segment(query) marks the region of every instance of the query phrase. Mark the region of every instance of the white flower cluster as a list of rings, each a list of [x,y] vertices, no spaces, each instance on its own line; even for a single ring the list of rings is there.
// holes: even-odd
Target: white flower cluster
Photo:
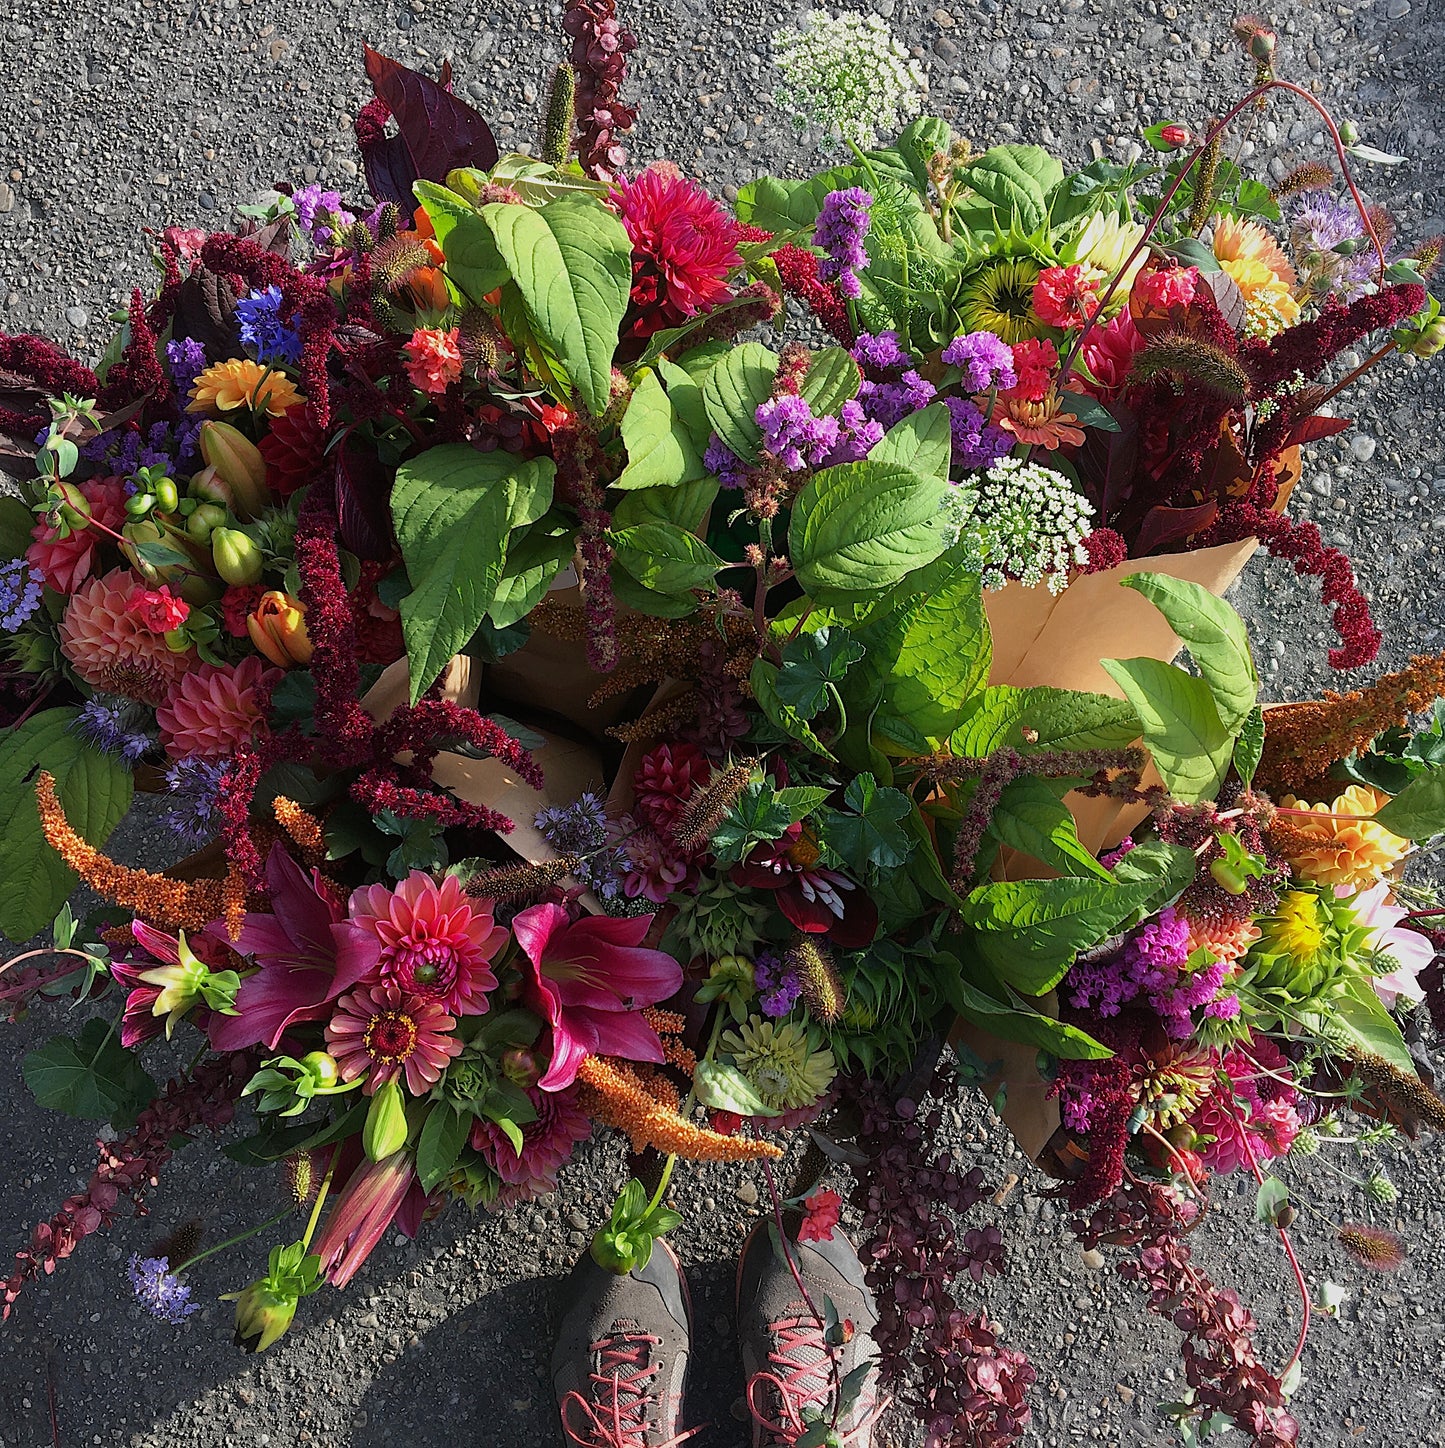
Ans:
[[[774,61],[785,77],[774,99],[790,115],[800,132],[812,123],[822,127],[831,137],[866,149],[876,144],[879,132],[891,137],[907,119],[919,114],[928,83],[925,74],[879,16],[847,12],[834,19],[825,11],[809,11],[797,29],[778,30],[772,39]]]
[[[1083,541],[1090,533],[1094,508],[1062,473],[1008,456],[972,480],[978,492],[962,531],[963,540],[972,544],[985,590],[1000,589],[1011,578],[1030,588],[1046,581],[1051,594],[1064,591],[1071,568],[1088,560]]]

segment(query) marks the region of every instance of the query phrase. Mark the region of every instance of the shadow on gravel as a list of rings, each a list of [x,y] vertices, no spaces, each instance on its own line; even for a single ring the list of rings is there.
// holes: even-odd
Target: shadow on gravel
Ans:
[[[379,1363],[361,1400],[349,1448],[376,1448],[397,1443],[437,1441],[439,1405],[446,1404],[447,1442],[454,1448],[549,1448],[563,1441],[557,1426],[550,1377],[553,1330],[563,1278],[523,1281],[498,1288],[412,1340],[390,1363]],[[742,1391],[733,1332],[733,1261],[689,1266],[688,1278],[694,1304],[693,1365],[688,1377],[687,1426],[705,1420],[709,1426],[691,1442],[697,1448],[741,1448],[747,1431],[730,1410]]]

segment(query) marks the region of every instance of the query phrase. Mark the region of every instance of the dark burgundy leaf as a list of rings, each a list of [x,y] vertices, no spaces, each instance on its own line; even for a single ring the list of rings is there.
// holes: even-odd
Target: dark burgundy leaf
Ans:
[[[1221,270],[1212,272],[1201,272],[1199,280],[1210,288],[1219,311],[1232,330],[1238,335],[1244,326],[1246,313],[1245,299],[1239,286],[1227,272]]]
[[[1304,445],[1342,433],[1353,425],[1353,419],[1315,415],[1302,419],[1293,426],[1285,442],[1286,447]]]
[[[383,464],[374,449],[348,436],[337,450],[334,474],[335,501],[341,538],[347,548],[361,559],[386,560],[392,554],[392,530],[389,501],[395,471]]]
[[[378,201],[393,201],[408,212],[415,206],[411,185],[419,178],[441,183],[453,168],[464,167],[488,169],[496,163],[499,154],[495,139],[482,116],[450,92],[450,64],[444,63],[439,83],[365,46],[365,66],[376,95],[388,106],[398,126],[398,135],[376,139],[362,148],[369,187]]]
[[[1093,432],[1089,435],[1107,440],[1107,454],[1100,500],[1100,517],[1106,521],[1113,519],[1126,505],[1132,496],[1138,468],[1139,438],[1138,416],[1120,403],[1113,403],[1109,409],[1119,426],[1119,431],[1114,433]]]
[[[1201,504],[1184,508],[1158,506],[1151,508],[1143,518],[1130,552],[1130,557],[1146,557],[1207,527],[1213,522],[1218,512],[1218,502],[1212,499]]]
[[[225,277],[199,266],[180,285],[172,328],[175,338],[187,337],[201,343],[210,359],[221,359],[241,355],[239,328],[235,318],[236,294]]]

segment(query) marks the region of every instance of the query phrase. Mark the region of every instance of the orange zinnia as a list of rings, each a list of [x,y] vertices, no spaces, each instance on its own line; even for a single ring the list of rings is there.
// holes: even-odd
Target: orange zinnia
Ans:
[[[1016,437],[1021,443],[1043,447],[1046,451],[1055,451],[1064,446],[1080,446],[1084,441],[1084,434],[1075,415],[1065,410],[1058,393],[1052,389],[1041,400],[1034,402],[1018,399],[999,398],[1001,412],[995,419],[999,426]]]
[[[186,409],[189,413],[224,413],[244,406],[256,410],[263,409],[274,418],[304,400],[294,384],[282,373],[267,370],[254,360],[233,358],[207,367],[196,377]]]

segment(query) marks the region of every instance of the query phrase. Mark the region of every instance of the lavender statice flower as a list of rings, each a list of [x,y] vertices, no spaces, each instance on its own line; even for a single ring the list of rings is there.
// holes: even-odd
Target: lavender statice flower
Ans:
[[[579,856],[579,864],[573,872],[577,880],[604,900],[614,899],[620,893],[625,864],[623,853],[613,840],[603,801],[594,793],[586,792],[570,804],[546,807],[535,816],[534,825],[559,854]]]
[[[864,243],[870,226],[869,210],[874,198],[863,188],[851,187],[829,193],[824,201],[815,225],[814,245],[825,253],[819,265],[819,274],[825,280],[837,279],[841,296],[855,300],[862,296],[861,284],[857,274],[869,265]]]
[[[745,486],[749,471],[748,464],[738,457],[715,433],[710,439],[704,455],[704,467],[718,477],[721,487],[725,490],[736,491]]]
[[[318,183],[312,183],[294,192],[292,197],[299,224],[316,247],[326,247],[334,242],[337,231],[355,222],[355,216],[344,208],[341,195],[333,190],[326,190]]]
[[[754,978],[759,994],[759,1001],[764,1014],[775,1018],[789,1015],[801,993],[802,987],[797,970],[790,967],[774,953],[763,951],[754,957]]]
[[[882,439],[884,430],[880,423],[868,417],[861,403],[850,399],[840,408],[838,437],[835,445],[825,460],[827,466],[863,460]]]
[[[166,422],[158,422],[152,425],[140,450],[137,462],[138,468],[157,467],[169,468],[171,464],[171,430]]]
[[[152,715],[145,706],[123,697],[100,694],[85,701],[71,728],[96,750],[116,756],[129,765],[137,764],[156,742],[146,726],[152,722]]]
[[[790,473],[807,467],[822,465],[838,442],[840,429],[838,418],[829,416],[815,417],[807,400],[799,395],[786,393],[768,399],[756,408],[755,418],[763,434],[763,445]]]
[[[140,465],[140,457],[142,446],[141,434],[133,428],[124,432],[110,460],[110,467],[114,475],[129,478],[125,490],[128,496],[132,496],[136,491],[135,483],[131,477]]]
[[[43,592],[43,578],[23,557],[10,560],[0,567],[0,629],[14,634],[39,608]]]
[[[167,362],[179,397],[184,400],[189,394],[197,376],[208,364],[203,344],[191,338],[183,338],[166,343]],[[187,413],[183,407],[175,432],[175,455],[178,463],[185,463],[198,455],[200,430],[205,418],[201,415]]]
[[[986,469],[1010,452],[1015,439],[1001,428],[987,422],[983,413],[972,401],[962,398],[948,397],[943,400],[950,414],[953,466],[965,469]]]
[[[194,849],[205,845],[214,837],[217,828],[216,805],[221,779],[227,767],[226,761],[205,759],[194,756],[171,763],[165,774],[169,803],[161,818],[163,824],[172,831],[183,844]]]
[[[955,338],[942,352],[941,359],[945,365],[960,367],[963,371],[961,383],[964,390],[971,393],[985,392],[991,388],[1006,389],[1014,386],[1017,380],[1011,347],[991,331],[978,331]]]
[[[901,348],[899,333],[890,330],[875,334],[859,333],[850,351],[853,358],[866,372],[884,374],[894,370],[912,367],[915,359]]]
[[[128,1265],[127,1274],[137,1300],[158,1320],[179,1326],[189,1316],[200,1310],[199,1305],[190,1301],[190,1288],[171,1272],[168,1257],[141,1258],[138,1254],[132,1254]]]
[[[283,297],[279,287],[272,286],[260,291],[254,291],[236,303],[236,312],[242,344],[254,352],[257,360],[264,364],[296,365],[300,361],[302,346],[298,332],[281,320],[280,313]]]
[[[875,382],[865,379],[860,385],[858,399],[868,416],[886,431],[911,414],[929,405],[936,395],[936,388],[913,369],[906,370],[897,382]]]

